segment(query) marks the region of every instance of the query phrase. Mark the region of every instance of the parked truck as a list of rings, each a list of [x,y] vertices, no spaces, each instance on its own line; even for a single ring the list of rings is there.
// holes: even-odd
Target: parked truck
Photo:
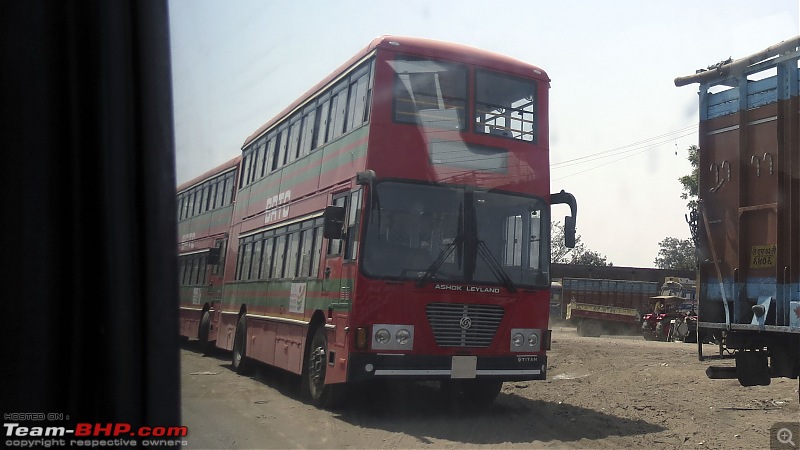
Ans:
[[[630,333],[635,334],[640,332],[642,317],[648,310],[652,311],[652,297],[658,294],[659,283],[655,282],[575,278],[562,278],[562,300],[565,304],[566,320],[576,325],[579,336],[597,337],[603,334]]]
[[[773,377],[797,378],[800,373],[800,112],[800,77],[798,66],[800,59],[800,40],[798,36],[741,59],[724,61],[692,75],[675,79],[676,86],[699,83],[699,198],[695,232],[700,257],[698,330],[710,332],[720,344],[720,354],[731,354],[736,366],[709,367],[706,374],[712,378],[737,378],[742,386],[768,385]],[[702,341],[698,341],[698,356],[704,360]]]

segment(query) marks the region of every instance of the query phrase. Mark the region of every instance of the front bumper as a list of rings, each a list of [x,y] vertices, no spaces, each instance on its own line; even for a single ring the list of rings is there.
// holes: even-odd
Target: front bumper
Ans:
[[[425,380],[470,379],[490,379],[506,381],[546,380],[546,355],[476,356],[446,356],[362,353],[364,354],[351,354],[348,363],[348,381],[364,381],[379,378]]]

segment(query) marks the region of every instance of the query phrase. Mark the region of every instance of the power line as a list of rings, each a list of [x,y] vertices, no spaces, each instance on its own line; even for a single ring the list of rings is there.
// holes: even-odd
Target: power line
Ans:
[[[582,164],[597,160],[621,155],[625,156],[566,175],[552,178],[553,181],[558,180],[587,172],[628,158],[636,156],[649,150],[652,150],[683,137],[694,135],[694,131],[687,133],[687,131],[698,126],[694,125],[680,130],[668,133],[631,144],[579,158],[551,165],[552,168],[557,169],[565,168],[573,165]],[[632,148],[622,151],[618,151],[621,149]],[[561,164],[558,168],[554,166]],[[674,135],[683,132],[684,134]]]
[[[692,125],[681,129],[649,138],[629,144],[607,150],[576,158],[551,164],[551,169],[557,169],[585,163],[597,160],[616,156],[641,150],[642,146],[652,147],[662,145],[665,143],[694,134],[699,125]]]

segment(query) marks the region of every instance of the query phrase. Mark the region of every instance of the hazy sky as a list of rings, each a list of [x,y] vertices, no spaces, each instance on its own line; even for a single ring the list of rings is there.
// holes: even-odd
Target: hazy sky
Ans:
[[[697,84],[676,88],[672,80],[730,57],[741,58],[800,34],[798,0],[720,1],[691,0],[573,1],[341,1],[171,0],[169,4],[172,48],[177,177],[180,184],[239,154],[244,139],[380,34],[392,34],[451,41],[505,54],[541,67],[552,79],[550,92],[551,192],[565,189],[578,199],[578,233],[589,249],[602,253],[616,266],[653,267],[660,241],[666,237],[689,238],[679,177],[690,172],[686,149],[697,142]],[[554,208],[553,217],[562,220],[568,209]]]

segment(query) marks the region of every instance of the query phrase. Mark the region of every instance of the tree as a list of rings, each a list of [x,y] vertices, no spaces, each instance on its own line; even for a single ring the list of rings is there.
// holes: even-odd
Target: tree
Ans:
[[[685,215],[685,218],[690,230],[691,238],[691,243],[693,248],[692,257],[696,257],[696,248],[698,244],[698,224],[699,216],[698,207],[699,185],[699,147],[695,145],[691,145],[687,150],[688,154],[687,158],[692,168],[690,174],[683,176],[678,179],[682,186],[681,199],[688,200],[687,205],[689,213]],[[697,265],[696,260],[691,266],[694,269]],[[656,264],[661,256],[661,251],[660,249]],[[663,249],[664,240],[661,244]]]
[[[688,153],[688,160],[693,168],[690,174],[680,177],[678,181],[682,184],[684,192],[680,195],[682,199],[689,200],[687,207],[691,210],[695,210],[697,207],[697,202],[699,190],[698,178],[699,162],[699,146],[693,145],[687,149]]]
[[[573,255],[572,259],[569,263],[573,264],[595,266],[613,266],[613,263],[608,263],[606,256],[594,251],[586,250],[582,253]]]
[[[575,248],[570,248],[566,247],[564,241],[564,227],[559,220],[552,222],[551,245],[551,262],[566,264],[571,258],[573,254],[583,252],[585,248],[580,236],[576,234],[575,241]]]
[[[607,261],[607,257],[597,252],[589,250],[581,241],[580,235],[576,234],[575,239],[575,248],[567,248],[564,243],[564,226],[558,221],[552,222],[551,245],[551,262],[563,264],[575,264],[597,266],[611,266],[614,264]]]
[[[686,270],[695,270],[696,266],[695,250],[695,246],[691,239],[686,239],[682,240],[671,237],[667,237],[659,243],[660,247],[657,258],[653,261],[657,267],[663,269]]]

